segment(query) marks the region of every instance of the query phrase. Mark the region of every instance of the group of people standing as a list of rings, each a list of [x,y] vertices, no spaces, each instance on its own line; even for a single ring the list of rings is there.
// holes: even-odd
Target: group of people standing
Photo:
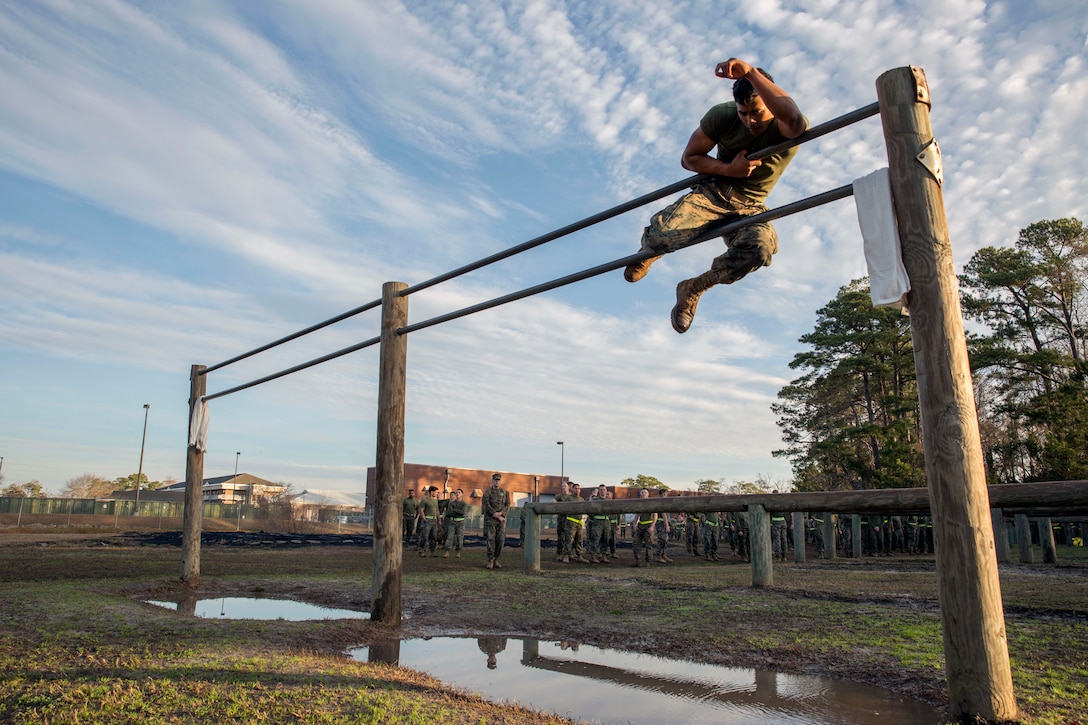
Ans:
[[[603,564],[617,559],[617,540],[630,525],[634,560],[632,566],[645,567],[654,562],[665,564],[675,561],[669,555],[670,542],[683,542],[687,554],[716,562],[723,561],[719,547],[728,546],[735,558],[751,561],[748,512],[707,512],[671,514],[664,510],[651,513],[625,514],[618,513],[560,514],[556,522],[557,562]],[[452,554],[461,559],[464,543],[464,523],[469,509],[461,489],[454,490],[446,501],[437,499],[438,487],[425,486],[420,497],[411,489],[402,502],[404,546],[415,545],[418,556],[437,556],[440,547],[447,558]],[[895,553],[922,554],[933,553],[933,527],[931,517],[917,515],[871,515],[859,517],[862,556],[890,556]],[[491,484],[480,497],[489,569],[502,569],[500,559],[506,536],[506,521],[511,503],[510,494],[501,487],[501,474],[493,473]],[[786,561],[793,544],[793,517],[788,513],[770,512],[772,552],[775,560]],[[554,502],[612,500],[615,493],[602,483],[586,499],[578,483],[563,481]],[[803,515],[804,539],[820,556],[824,550],[824,514],[809,514]],[[853,529],[850,516],[839,516],[835,522],[835,548],[849,556],[853,550]],[[650,489],[640,489],[639,499],[651,498]],[[669,492],[663,489],[656,495],[663,499]]]
[[[410,489],[402,502],[402,521],[403,545],[408,546],[414,542],[419,556],[424,557],[429,552],[433,558],[441,544],[446,559],[453,552],[457,558],[461,558],[464,542],[464,523],[468,510],[462,489],[455,489],[448,500],[440,500],[436,497],[439,490],[435,485],[422,488],[423,496],[417,499],[415,489]],[[488,569],[503,568],[498,560],[505,540],[506,517],[510,506],[510,494],[501,487],[501,474],[495,473],[492,478],[492,484],[483,494],[481,503],[484,519],[484,533],[487,540]]]
[[[463,551],[464,525],[467,508],[461,488],[452,492],[449,499],[440,501],[437,497],[438,488],[434,486],[422,488],[423,496],[417,499],[415,490],[409,490],[407,496],[402,500],[403,544],[407,546],[415,543],[418,556],[426,556],[429,550],[431,557],[437,556],[439,546],[443,549],[443,556],[448,558],[452,550],[459,559]]]
[[[595,564],[608,563],[616,556],[616,535],[620,525],[620,514],[581,514],[559,515],[557,519],[557,561],[564,563],[574,562]],[[564,481],[561,484],[561,492],[554,497],[555,502],[586,500],[582,497],[580,484]],[[602,483],[589,495],[589,500],[612,500],[614,493]]]

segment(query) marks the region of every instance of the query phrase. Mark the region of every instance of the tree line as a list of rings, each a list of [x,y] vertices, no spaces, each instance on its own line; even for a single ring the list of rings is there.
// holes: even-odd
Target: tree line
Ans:
[[[126,476],[113,479],[107,479],[92,473],[81,474],[68,480],[58,494],[58,498],[100,498],[107,497],[115,491],[135,490],[138,474],[135,472]],[[0,497],[29,498],[50,497],[48,493],[36,479],[28,482],[11,484],[0,488]],[[176,479],[169,477],[164,481],[151,481],[146,474],[139,474],[140,486],[141,490],[154,490],[176,483]]]
[[[1088,479],[1088,231],[1079,219],[1040,220],[1022,230],[1012,247],[986,247],[975,252],[959,276],[962,311],[968,323],[968,344],[988,483]],[[926,485],[916,376],[908,317],[897,310],[871,306],[867,279],[842,286],[836,297],[818,311],[815,328],[799,339],[808,348],[795,355],[789,366],[801,375],[782,388],[773,407],[785,445],[773,455],[790,459],[797,490],[850,490]]]

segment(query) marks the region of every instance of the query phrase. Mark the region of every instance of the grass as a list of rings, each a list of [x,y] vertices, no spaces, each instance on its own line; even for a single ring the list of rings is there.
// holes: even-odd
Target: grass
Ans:
[[[932,559],[838,560],[776,567],[774,588],[752,589],[746,564],[713,564],[677,556],[677,565],[634,569],[616,563],[606,566],[567,566],[545,561],[542,575],[521,573],[518,549],[508,550],[502,572],[484,570],[482,551],[469,550],[463,560],[405,557],[403,584],[406,619],[400,631],[362,619],[313,622],[200,620],[146,604],[144,599],[179,600],[187,591],[179,585],[180,549],[132,545],[114,537],[52,544],[7,543],[0,538],[0,722],[23,723],[393,723],[553,723],[557,718],[483,700],[408,669],[351,660],[344,650],[393,638],[457,632],[574,640],[587,644],[716,663],[836,676],[881,685],[942,706],[945,701],[940,615]],[[1062,547],[1059,566],[1004,565],[1001,574],[1011,663],[1023,722],[1038,725],[1078,722],[1088,705],[1088,554]],[[204,546],[200,598],[261,594],[365,611],[370,609],[371,550],[360,547],[307,547],[276,550]]]

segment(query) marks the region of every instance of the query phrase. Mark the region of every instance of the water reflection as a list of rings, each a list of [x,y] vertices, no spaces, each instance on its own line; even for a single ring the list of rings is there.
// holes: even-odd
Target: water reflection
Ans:
[[[656,723],[779,723],[797,725],[885,725],[889,722],[929,725],[944,722],[940,712],[921,702],[903,699],[888,691],[846,681],[803,675],[785,675],[770,671],[697,664],[592,647],[581,647],[575,642],[546,642],[522,638],[520,659],[509,650],[507,637],[482,637],[477,639],[443,638],[404,640],[395,652],[387,645],[352,650],[349,654],[359,660],[388,662],[426,672],[437,678],[495,700],[517,702],[525,706],[570,717],[605,722]],[[378,650],[394,655],[387,660],[378,656]],[[476,648],[486,657],[471,654]]]
[[[203,618],[300,621],[353,618],[370,618],[369,612],[323,607],[308,603],[291,600],[264,598],[226,597],[214,599],[199,599],[191,595],[186,595],[178,602],[147,601],[147,603],[179,611],[184,614]]]

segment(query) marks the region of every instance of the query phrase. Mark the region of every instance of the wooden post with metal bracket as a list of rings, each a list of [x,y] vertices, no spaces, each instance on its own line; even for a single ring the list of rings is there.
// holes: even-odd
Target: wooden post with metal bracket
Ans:
[[[961,312],[941,187],[943,180],[939,150],[931,129],[929,90],[922,69],[907,66],[882,73],[876,84],[889,162],[890,179],[904,262],[911,285],[908,301],[915,357],[930,502],[934,518],[938,587],[951,714],[954,720],[1007,721],[1017,717],[982,454]]]

